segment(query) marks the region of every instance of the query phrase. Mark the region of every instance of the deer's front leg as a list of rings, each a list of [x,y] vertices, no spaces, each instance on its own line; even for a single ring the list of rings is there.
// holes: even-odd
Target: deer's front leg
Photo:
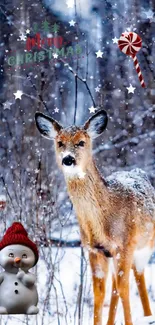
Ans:
[[[102,312],[105,295],[106,283],[107,276],[108,270],[108,259],[101,253],[96,253],[90,252],[89,255],[90,262],[92,273],[93,282],[94,300],[94,325],[102,325]]]
[[[132,264],[133,256],[133,252],[130,252],[132,251],[125,248],[124,247],[124,252],[122,252],[120,259],[115,263],[117,263],[116,268],[116,277],[117,289],[122,302],[123,308],[124,313],[125,325],[133,325],[131,315],[130,303],[129,294],[129,277]]]
[[[112,280],[112,288],[111,299],[109,313],[107,325],[114,325],[116,314],[119,297],[119,294],[117,289],[117,285],[115,275],[113,275]]]

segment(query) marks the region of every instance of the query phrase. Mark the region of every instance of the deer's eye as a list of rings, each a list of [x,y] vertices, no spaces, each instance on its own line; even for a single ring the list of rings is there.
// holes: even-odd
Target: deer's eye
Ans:
[[[62,141],[58,141],[58,145],[59,147],[63,147],[64,143],[63,145]]]
[[[85,143],[84,141],[80,141],[78,145],[79,146],[84,147]]]
[[[9,256],[10,257],[14,258],[14,254],[12,253],[10,253]]]

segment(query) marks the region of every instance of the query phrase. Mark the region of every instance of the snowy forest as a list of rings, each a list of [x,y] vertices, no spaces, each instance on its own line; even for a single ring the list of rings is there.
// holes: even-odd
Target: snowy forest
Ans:
[[[140,167],[147,173],[153,186],[155,186],[155,73],[154,67],[155,39],[155,4],[154,0],[52,0],[0,0],[0,173],[0,239],[5,231],[15,221],[20,221],[26,228],[30,237],[37,242],[39,250],[39,261],[34,269],[37,279],[37,285],[39,296],[39,314],[35,316],[19,315],[0,316],[0,325],[24,324],[29,325],[93,325],[93,300],[91,276],[87,253],[81,246],[78,222],[71,202],[68,196],[64,178],[56,163],[53,142],[41,137],[36,127],[34,118],[35,112],[39,111],[51,116],[65,126],[74,124],[81,125],[92,115],[96,108],[105,108],[109,119],[107,128],[103,135],[94,141],[93,152],[99,170],[105,177],[116,171],[129,170]],[[142,72],[146,87],[141,86],[132,58],[119,50],[118,40],[123,32],[136,32],[142,39],[142,47],[136,55]],[[155,259],[153,255],[146,269],[147,285],[152,308],[155,312]],[[131,273],[131,302],[134,321],[143,316],[135,282]],[[111,288],[111,279],[109,277],[103,319],[105,325],[107,320]],[[123,310],[120,302],[117,313],[117,324],[123,324]]]

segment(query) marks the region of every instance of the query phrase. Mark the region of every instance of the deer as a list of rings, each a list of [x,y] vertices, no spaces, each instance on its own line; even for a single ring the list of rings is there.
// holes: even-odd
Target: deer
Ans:
[[[65,179],[69,196],[71,200],[78,220],[82,245],[86,248],[88,252],[92,276],[94,299],[94,325],[102,325],[102,314],[106,290],[106,281],[110,265],[112,262],[112,290],[107,325],[114,325],[117,307],[119,299],[121,299],[125,325],[133,325],[129,295],[129,280],[130,270],[133,270],[139,293],[145,317],[152,315],[146,285],[144,273],[145,267],[153,253],[155,237],[155,192],[146,173],[142,170],[137,168],[130,171],[121,171],[115,172],[106,178],[101,175],[96,165],[93,155],[93,140],[102,134],[106,128],[108,120],[107,112],[103,109],[99,108],[96,113],[87,120],[84,125],[80,126],[75,125],[64,127],[57,121],[51,117],[40,112],[36,112],[35,119],[37,127],[42,136],[54,141],[57,164],[62,171]]]

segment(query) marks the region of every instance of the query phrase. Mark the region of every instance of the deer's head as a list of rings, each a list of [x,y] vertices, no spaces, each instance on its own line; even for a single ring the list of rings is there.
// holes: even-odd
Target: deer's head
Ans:
[[[55,146],[56,156],[58,164],[63,171],[66,177],[74,177],[83,173],[84,174],[88,165],[92,160],[92,140],[97,137],[103,132],[106,127],[108,119],[107,114],[104,110],[100,110],[85,122],[87,123],[80,127],[72,126],[65,128],[61,125],[54,119],[39,112],[37,112],[35,116],[36,122],[37,127],[41,134],[48,139],[54,140]]]

